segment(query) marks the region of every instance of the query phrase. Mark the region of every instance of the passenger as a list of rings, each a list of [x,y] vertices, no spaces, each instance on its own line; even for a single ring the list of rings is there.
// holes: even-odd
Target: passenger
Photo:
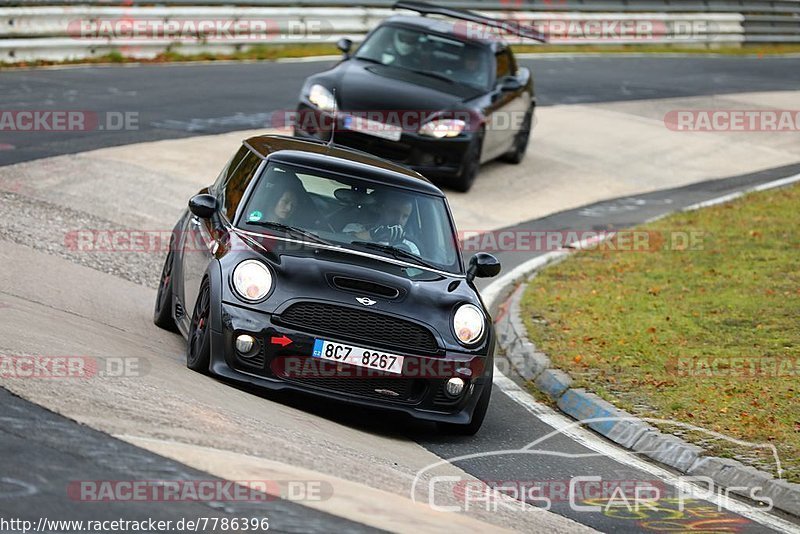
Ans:
[[[297,221],[292,222],[293,216],[299,212],[298,208],[305,191],[301,181],[294,175],[273,174],[261,190],[256,193],[259,200],[251,204],[257,209],[249,214],[249,220],[254,222],[260,220],[271,221],[289,225],[296,225]]]

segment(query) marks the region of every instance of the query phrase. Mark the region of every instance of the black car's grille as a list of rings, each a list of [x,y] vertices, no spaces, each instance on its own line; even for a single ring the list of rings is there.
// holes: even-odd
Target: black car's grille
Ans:
[[[300,384],[306,387],[316,388],[361,397],[379,399],[392,402],[407,403],[416,403],[425,395],[426,386],[425,381],[417,379],[401,378],[362,378],[340,377],[294,377],[292,378],[283,378],[288,382]]]
[[[378,138],[364,134],[347,132],[345,133],[337,133],[336,142],[352,148],[366,152],[382,158],[397,162],[404,162],[408,160],[412,149],[404,143],[391,141]]]
[[[371,343],[381,346],[390,346],[400,348],[405,351],[416,351],[429,354],[438,351],[438,346],[432,333],[425,328],[412,322],[373,312],[368,312],[341,306],[319,303],[305,302],[291,305],[280,317],[281,322],[309,332],[328,334]]]

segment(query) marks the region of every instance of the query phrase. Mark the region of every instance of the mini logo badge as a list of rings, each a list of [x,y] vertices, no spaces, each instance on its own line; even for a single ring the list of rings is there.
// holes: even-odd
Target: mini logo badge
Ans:
[[[363,305],[367,306],[371,306],[377,303],[373,300],[368,297],[360,297],[355,299]]]

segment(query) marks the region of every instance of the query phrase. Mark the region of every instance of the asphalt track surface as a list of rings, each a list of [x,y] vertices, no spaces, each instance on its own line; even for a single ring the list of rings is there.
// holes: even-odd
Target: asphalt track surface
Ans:
[[[82,68],[0,73],[0,109],[90,109],[96,111],[139,111],[140,129],[128,132],[87,132],[82,135],[39,132],[0,140],[16,148],[0,152],[0,163],[4,164],[113,145],[252,128],[263,125],[263,113],[293,107],[295,95],[305,76],[326,66],[320,63]],[[143,451],[66,420],[2,391],[0,397],[6,410],[1,438],[5,454],[2,476],[7,494],[0,493],[1,515],[40,517],[42,508],[53,509],[55,513],[77,512],[63,496],[67,479],[169,478],[210,478],[201,473]],[[537,88],[542,105],[662,98],[737,92],[797,89],[800,85],[800,59],[669,58],[639,59],[623,58],[558,59],[524,61],[539,77]],[[798,165],[598,203],[513,226],[517,230],[602,230],[628,227],[678,208],[800,172]],[[652,475],[597,453],[558,433],[536,448],[543,454],[473,458],[457,462],[458,466],[479,478],[491,481],[567,481],[576,475],[598,475],[609,480],[653,480]],[[518,449],[554,430],[496,389],[483,430],[473,438],[438,437],[427,425],[382,418],[365,426],[369,432],[403,434],[444,459],[495,450]],[[287,530],[312,531],[325,527],[335,530],[357,530],[359,526],[316,512],[297,514],[297,506],[279,501],[272,504],[281,517],[297,518],[297,523],[288,522]],[[613,517],[606,513],[575,512],[563,501],[553,503],[552,510],[605,532],[627,532],[637,528],[636,518]],[[301,401],[285,401],[356,429],[365,427],[362,410],[346,415]],[[151,503],[147,515],[167,518],[210,515],[200,504],[190,510],[167,507],[154,511]],[[726,511],[715,518],[746,532],[766,531],[763,526]],[[32,480],[40,480],[34,498],[11,495],[15,480]],[[530,253],[498,253],[506,271],[531,257]],[[138,514],[134,503],[118,506],[125,517]],[[78,512],[97,520],[97,509]],[[569,456],[550,457],[547,452],[558,451]],[[108,457],[126,459],[120,462],[108,461]]]
[[[92,130],[78,134],[71,132],[0,132],[0,145],[13,145],[14,149],[0,150],[0,165],[118,145],[270,126],[270,111],[295,109],[297,95],[306,77],[335,63],[331,62],[291,63],[155,65],[120,67],[73,67],[57,69],[7,71],[0,73],[0,110],[82,110],[96,113],[102,118],[108,113],[138,113],[138,129],[126,131]],[[749,57],[623,58],[604,57],[582,58],[560,58],[524,59],[519,62],[533,71],[540,105],[575,104],[763,91],[792,90],[800,86],[800,58]]]

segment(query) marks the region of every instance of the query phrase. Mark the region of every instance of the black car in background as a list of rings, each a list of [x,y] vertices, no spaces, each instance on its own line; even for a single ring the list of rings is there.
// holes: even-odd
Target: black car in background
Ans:
[[[352,42],[347,39],[340,40],[338,45],[345,55],[344,59],[331,69],[308,78],[301,91],[294,130],[295,136],[329,140],[333,129],[336,143],[352,147],[407,166],[456,190],[468,191],[473,183],[481,163],[498,158],[513,163],[521,162],[525,154],[536,104],[532,75],[528,68],[519,67],[509,46],[486,27],[497,26],[508,29],[505,24],[469,12],[438,7],[420,2],[398,2],[394,7],[410,9],[426,14],[444,14],[454,20],[400,15],[387,19],[369,33],[357,49],[351,53]],[[543,38],[531,30],[522,33],[519,28],[509,28],[519,34],[539,40]]]
[[[465,270],[447,200],[439,189],[417,173],[369,155],[321,143],[280,136],[264,136],[247,139],[213,184],[194,196],[175,227],[169,253],[164,264],[153,320],[160,327],[179,331],[188,339],[187,366],[191,369],[274,390],[295,390],[361,405],[389,409],[440,424],[449,431],[472,434],[483,422],[491,393],[495,337],[491,321],[472,280],[498,274],[501,265],[489,254],[477,254]]]

